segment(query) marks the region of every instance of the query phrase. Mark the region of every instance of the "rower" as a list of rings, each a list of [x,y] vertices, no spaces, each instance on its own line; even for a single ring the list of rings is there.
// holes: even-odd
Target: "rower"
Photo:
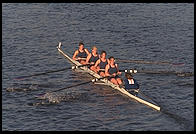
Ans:
[[[132,73],[125,73],[125,77],[126,77],[124,81],[124,85],[126,90],[131,93],[137,93],[139,90],[139,85],[136,80],[135,80],[131,74]]]
[[[122,80],[121,79],[118,75],[122,74],[120,73],[122,72],[119,72],[118,66],[119,65],[115,64],[115,60],[113,56],[112,55],[109,59],[109,63],[106,65],[105,70],[105,76],[111,76],[109,79],[111,82],[117,85],[121,85],[122,84]]]
[[[106,54],[107,56],[106,51],[102,51],[99,59],[96,61],[95,66],[97,73],[103,77],[105,77],[105,68],[108,63],[108,59],[106,59]]]
[[[89,64],[90,62],[90,66],[88,66],[91,70],[97,73],[97,71],[95,67],[95,64],[96,62],[99,58],[99,56],[97,52],[97,49],[94,45],[92,48],[92,52],[88,55],[86,59],[86,63],[84,64]]]
[[[74,60],[78,60],[81,64],[85,64],[86,63],[86,59],[89,54],[89,52],[85,47],[84,49],[84,45],[81,41],[79,44],[79,49],[75,51],[73,56],[72,59]]]

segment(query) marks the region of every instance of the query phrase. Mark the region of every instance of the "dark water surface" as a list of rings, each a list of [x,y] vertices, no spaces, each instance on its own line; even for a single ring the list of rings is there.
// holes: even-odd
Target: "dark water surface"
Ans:
[[[188,77],[180,77],[175,75],[143,74],[139,73],[134,75],[138,82],[140,83],[141,91],[160,105],[162,110],[161,112],[156,111],[146,106],[126,97],[109,87],[101,85],[88,84],[58,92],[56,94],[66,95],[67,99],[58,104],[32,106],[28,104],[40,101],[35,98],[36,95],[92,79],[86,74],[69,70],[48,75],[34,77],[23,80],[13,80],[14,77],[42,72],[46,70],[54,70],[71,66],[69,62],[62,57],[57,51],[56,47],[59,41],[62,41],[64,51],[71,54],[77,49],[79,41],[84,41],[85,47],[90,50],[93,45],[97,45],[99,53],[103,49],[107,51],[108,55],[123,59],[153,61],[167,61],[175,63],[184,63],[183,66],[125,63],[119,63],[120,69],[127,69],[131,68],[155,70],[194,72],[194,4],[179,4],[175,3],[169,4],[130,4],[126,3],[122,4],[78,4],[80,3],[68,4],[8,4],[4,3],[2,6],[2,42],[2,83],[2,130],[112,130],[116,131],[124,130],[135,131],[158,130],[162,131],[175,130],[179,131],[184,130],[194,130],[194,76]],[[25,92],[7,92],[6,89],[16,89],[29,90]]]

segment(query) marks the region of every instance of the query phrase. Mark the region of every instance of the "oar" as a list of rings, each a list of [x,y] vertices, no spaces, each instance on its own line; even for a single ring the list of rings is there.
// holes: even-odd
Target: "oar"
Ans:
[[[132,63],[146,64],[153,64],[166,65],[184,65],[184,63],[174,63],[163,61],[164,62],[152,61],[137,60],[128,60],[116,58],[117,61],[119,62]]]
[[[191,72],[182,72],[168,71],[157,71],[143,70],[139,70],[136,72],[140,73],[144,73],[153,74],[171,74],[179,76],[192,76],[195,74]]]
[[[152,70],[154,71],[146,70],[141,70],[132,69],[128,70],[118,70],[121,72],[138,73],[142,73],[151,74],[173,74],[179,76],[194,76],[194,73],[192,72],[182,72],[168,71],[158,71]]]
[[[84,65],[74,66],[61,69],[57,70],[51,70],[46,72],[34,74],[30,75],[22,76],[14,78],[14,80],[19,80],[31,77],[36,76],[44,75],[50,73],[58,72],[63,71],[70,69],[74,69],[85,66],[89,65],[90,64],[86,64]]]
[[[107,77],[96,78],[86,82],[84,82],[77,84],[66,87],[55,90],[48,92],[49,93],[51,93],[63,90],[74,87],[86,84],[93,82],[95,82],[102,79],[107,78],[110,76],[105,76]],[[45,95],[46,94],[47,94],[46,92],[45,94],[42,94],[37,97],[41,98],[40,97]]]

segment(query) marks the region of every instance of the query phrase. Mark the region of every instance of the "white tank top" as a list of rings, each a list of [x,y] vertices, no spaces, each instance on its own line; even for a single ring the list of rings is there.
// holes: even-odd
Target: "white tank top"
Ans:
[[[128,79],[129,84],[134,84],[134,80],[132,79],[130,80]]]

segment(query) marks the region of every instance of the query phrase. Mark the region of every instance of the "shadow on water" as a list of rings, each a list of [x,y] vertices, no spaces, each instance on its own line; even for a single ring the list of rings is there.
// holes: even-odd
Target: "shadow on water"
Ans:
[[[173,113],[168,110],[164,108],[163,109],[162,107],[161,112],[165,114],[169,117],[175,120],[175,122],[183,126],[184,126],[185,129],[190,131],[194,131],[194,126],[189,124],[191,123],[191,121],[183,117]]]
[[[155,100],[155,99],[145,95],[141,92],[138,93],[144,97],[144,98],[148,99],[149,102],[151,99],[151,102],[161,107],[161,108],[160,112],[164,114],[170,118],[175,120],[174,121],[180,125],[181,125],[187,130],[193,131],[194,130],[194,126],[192,124],[191,126],[191,121],[183,117],[176,114],[177,113],[172,113],[171,111],[167,109],[162,105],[156,101]]]

